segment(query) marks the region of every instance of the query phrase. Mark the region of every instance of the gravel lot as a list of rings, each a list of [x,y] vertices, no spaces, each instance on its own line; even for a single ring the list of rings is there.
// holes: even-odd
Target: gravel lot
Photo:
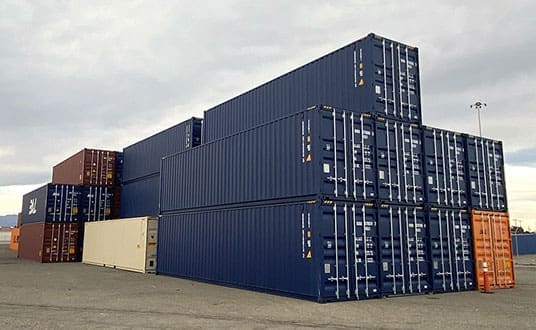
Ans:
[[[438,328],[534,329],[536,325],[536,256],[521,256],[516,259],[516,279],[518,284],[515,289],[497,290],[491,295],[482,294],[476,291],[459,293],[414,296],[323,304],[163,276],[135,273],[76,263],[66,264],[42,264],[18,259],[5,245],[0,245],[0,317],[3,329],[20,328],[267,328]]]

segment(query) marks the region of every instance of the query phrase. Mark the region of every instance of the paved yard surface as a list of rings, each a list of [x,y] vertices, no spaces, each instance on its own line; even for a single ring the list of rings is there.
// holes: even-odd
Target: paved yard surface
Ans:
[[[516,259],[517,288],[508,290],[498,290],[489,296],[475,291],[462,293],[427,295],[323,304],[163,276],[147,275],[80,264],[42,264],[17,259],[6,245],[0,245],[0,329],[21,328],[246,328],[382,328],[441,329],[450,328],[481,329],[527,329],[536,327],[536,256],[521,256]]]

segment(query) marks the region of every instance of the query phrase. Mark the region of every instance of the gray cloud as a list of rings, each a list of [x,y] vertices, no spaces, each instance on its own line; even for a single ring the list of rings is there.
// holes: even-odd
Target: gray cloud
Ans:
[[[426,124],[476,133],[476,116],[466,108],[479,97],[490,103],[483,117],[485,135],[504,140],[507,151],[536,147],[536,125],[531,104],[536,104],[534,68],[528,64],[536,50],[532,41],[536,28],[533,14],[536,5],[529,1],[510,3],[484,1],[436,3],[422,2],[381,4],[371,1],[309,1],[304,3],[283,1],[259,2],[243,1],[207,2],[169,1],[131,2],[33,2],[5,1],[0,4],[0,162],[0,185],[42,183],[50,178],[51,166],[83,147],[98,147],[118,150],[146,136],[193,116],[201,116],[204,110],[365,35],[374,32],[420,47],[424,118]]]

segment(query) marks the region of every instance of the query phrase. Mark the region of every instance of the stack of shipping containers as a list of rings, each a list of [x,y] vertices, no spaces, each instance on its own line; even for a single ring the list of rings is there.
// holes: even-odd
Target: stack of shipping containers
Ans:
[[[89,221],[97,221],[115,218],[118,214],[118,210],[114,206],[114,195],[117,191],[115,178],[117,173],[116,168],[116,162],[117,152],[105,150],[85,149],[70,157],[53,168],[52,182],[24,195],[23,199],[18,257],[44,262],[57,262],[80,261],[83,236],[83,223]]]
[[[158,223],[157,273],[324,301],[356,300],[385,296],[470,290],[483,285],[483,272],[488,270],[494,288],[514,287],[514,278],[504,176],[502,142],[422,125],[418,49],[372,34],[366,37],[206,111],[203,119],[192,118],[125,148],[122,153],[85,150],[55,167],[52,183],[24,196],[19,256],[45,261],[73,261],[79,259],[79,222],[117,218],[160,216]],[[28,237],[40,236],[35,247],[28,243]],[[35,230],[30,223],[39,223]]]
[[[324,301],[363,299],[380,296],[470,290],[482,282],[481,266],[484,259],[497,257],[497,246],[506,247],[509,231],[486,228],[490,233],[475,232],[475,218],[487,216],[491,224],[497,224],[486,211],[506,211],[502,151],[500,143],[421,125],[418,49],[371,34],[366,37],[211,109],[205,112],[203,143],[200,147],[164,157],[161,168],[159,239],[157,271],[162,274],[196,279]],[[513,275],[505,257],[496,271],[496,276],[513,286]]]
[[[123,149],[122,175],[121,179],[122,191],[120,211],[120,216],[123,218],[149,216],[157,216],[159,212],[160,163],[162,157],[194,147],[201,143],[202,120],[197,118],[192,118],[127,147]]]

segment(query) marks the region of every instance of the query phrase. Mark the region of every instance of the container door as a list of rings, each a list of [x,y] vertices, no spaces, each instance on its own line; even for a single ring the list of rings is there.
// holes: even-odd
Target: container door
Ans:
[[[338,198],[348,198],[352,196],[351,187],[352,180],[351,161],[349,154],[350,133],[349,120],[350,113],[344,111],[340,111],[330,107],[324,106],[320,111],[321,118],[319,132],[322,132],[320,144],[322,154],[321,167],[323,181],[322,192],[328,195]],[[305,121],[302,126],[304,145],[304,149],[303,153],[305,162],[310,161],[311,135],[317,134],[311,131],[310,121]]]
[[[353,199],[358,200],[367,201],[372,200],[377,198],[376,185],[376,152],[375,121],[370,115],[364,114],[355,114],[350,114],[351,140],[351,150],[353,186]]]
[[[351,268],[353,264],[350,259],[350,249],[353,236],[349,231],[349,221],[351,221],[351,207],[344,203],[333,203],[322,206],[322,224],[323,254],[324,258],[323,263],[323,283],[324,297],[329,300],[351,300],[355,293],[352,289],[351,272]]]
[[[418,56],[417,52],[414,48],[399,44],[396,44],[396,57],[398,72],[398,85],[400,104],[400,116],[403,120],[414,121],[420,121],[421,117],[420,110],[420,92],[419,79]]]
[[[377,211],[375,206],[371,204],[360,204],[356,203],[351,205],[351,221],[353,237],[353,243],[352,258],[354,263],[353,268],[352,277],[354,281],[353,291],[357,299],[364,299],[376,296],[380,294],[379,279],[380,279],[378,262],[378,245],[377,222]]]
[[[430,235],[430,251],[432,267],[432,281],[433,290],[441,292],[469,290],[473,288],[474,284],[473,264],[469,226],[469,218],[465,210],[439,209],[432,209],[428,214],[428,224]]]
[[[429,281],[426,245],[426,224],[422,208],[382,205],[378,212],[378,224],[379,230],[382,291],[382,295],[394,295],[423,293],[429,290],[430,286]]]
[[[506,203],[503,168],[504,169],[502,149],[500,143],[486,139],[469,136],[467,138],[467,150],[470,184],[471,197],[472,207],[480,209],[502,211],[506,210]]]
[[[380,199],[388,202],[399,203],[421,203],[424,201],[422,157],[421,130],[416,126],[395,121],[379,118],[376,122],[378,178],[378,190]]]
[[[493,234],[493,243],[494,247],[493,251],[494,267],[494,277],[493,286],[500,288],[508,288],[514,286],[514,276],[513,267],[512,248],[511,235],[508,216],[504,213],[495,212],[490,215],[491,219]]]

